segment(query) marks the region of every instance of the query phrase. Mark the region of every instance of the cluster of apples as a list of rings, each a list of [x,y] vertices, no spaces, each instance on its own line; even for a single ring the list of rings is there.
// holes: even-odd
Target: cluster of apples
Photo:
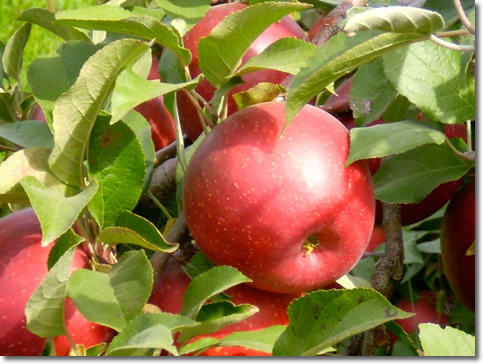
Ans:
[[[243,76],[243,82],[228,93],[228,118],[214,128],[196,150],[186,172],[183,194],[184,211],[190,232],[199,247],[214,264],[234,266],[250,278],[253,283],[235,287],[229,293],[236,304],[247,303],[255,304],[261,311],[238,325],[232,325],[211,336],[220,337],[237,330],[259,329],[276,324],[286,325],[288,321],[286,310],[291,301],[305,292],[328,286],[352,269],[369,246],[377,215],[371,175],[377,168],[369,168],[367,161],[360,161],[346,167],[345,163],[349,149],[349,122],[343,123],[336,118],[348,111],[348,95],[338,91],[342,106],[331,107],[331,99],[323,108],[307,104],[285,130],[284,102],[262,103],[237,111],[232,95],[262,82],[282,83],[288,75],[278,71],[265,70]],[[40,282],[28,278],[46,275],[49,247],[42,249],[40,228],[32,210],[27,209],[0,219],[0,319],[2,330],[0,337],[0,354],[5,355],[40,355],[44,341],[25,329],[24,304]],[[158,277],[150,301],[168,312],[178,313],[189,280],[177,262],[172,259]],[[460,254],[468,249],[453,247],[459,240],[461,218],[449,218],[443,230],[443,259],[448,277],[457,294],[462,296],[473,288],[473,298],[463,302],[474,302],[474,255],[473,260],[473,286],[468,278],[462,284],[459,274]],[[200,38],[208,35],[222,19],[247,6],[239,2],[212,6],[204,18],[184,36],[184,45],[192,51],[193,58],[189,68],[193,78],[200,73],[197,46]],[[151,124],[153,140],[158,151],[175,139],[173,119],[164,106],[162,98],[149,101],[137,108]],[[66,302],[66,325],[75,342],[88,346],[107,341],[115,334],[112,330],[86,321],[75,309],[71,302]],[[305,40],[305,33],[293,19],[285,17],[262,33],[246,53],[242,61],[246,61],[282,37],[296,37]],[[183,132],[194,141],[202,131],[196,108],[181,92],[177,100]],[[206,351],[203,355],[261,355],[261,353],[239,348],[219,348]],[[468,227],[468,240],[474,239],[474,189],[473,185],[473,209],[460,207],[456,202],[452,203],[455,216],[462,214],[470,221],[473,212],[473,228]],[[460,181],[448,196],[438,198],[419,219],[427,217],[444,205],[460,186]],[[202,81],[196,91],[209,102],[215,90],[207,81]],[[56,338],[55,343],[58,355],[67,355],[69,347],[65,338]],[[80,249],[71,269],[88,266],[85,255]],[[159,79],[159,64],[155,58],[149,79]],[[30,255],[36,256],[35,264],[21,264]],[[414,210],[420,213],[424,205],[424,201]],[[11,285],[11,279],[17,279],[19,284]]]

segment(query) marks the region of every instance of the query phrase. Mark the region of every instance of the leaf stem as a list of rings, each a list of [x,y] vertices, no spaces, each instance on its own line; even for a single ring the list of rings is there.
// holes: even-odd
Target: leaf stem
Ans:
[[[466,123],[467,133],[467,138],[468,152],[473,152],[472,137],[472,133],[471,122],[469,119]]]
[[[204,113],[195,97],[191,94],[195,91],[189,91],[183,90],[196,109],[200,123],[205,134],[208,134],[210,130],[209,130],[207,125],[211,124],[211,122]]]
[[[148,191],[147,194],[148,196],[163,213],[168,219],[173,219],[172,215],[169,212],[165,206],[153,195],[151,191]]]
[[[455,37],[459,36],[466,35],[470,34],[468,30],[466,29],[460,29],[458,30],[449,31],[439,32],[435,33],[436,36],[440,38],[449,37]]]
[[[476,50],[475,49],[474,45],[465,45],[457,44],[443,40],[443,39],[439,38],[433,34],[431,34],[430,39],[432,41],[437,44],[447,48],[450,49],[462,52],[473,52]]]
[[[457,11],[459,17],[462,23],[468,31],[474,35],[476,34],[476,32],[475,28],[471,23],[465,13],[461,3],[461,0],[454,0],[454,5]]]
[[[475,161],[475,152],[470,149],[468,152],[463,153],[456,149],[447,137],[445,138],[445,142],[449,147],[457,156],[469,161]]]

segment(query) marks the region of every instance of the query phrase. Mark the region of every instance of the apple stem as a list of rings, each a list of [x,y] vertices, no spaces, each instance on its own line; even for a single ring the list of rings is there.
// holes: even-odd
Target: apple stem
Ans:
[[[475,152],[471,150],[471,147],[468,147],[469,151],[464,153],[463,153],[456,149],[450,141],[448,137],[446,137],[445,140],[445,142],[449,147],[457,156],[469,161],[475,161]]]
[[[449,49],[458,51],[463,52],[474,52],[475,50],[475,46],[473,45],[463,45],[450,42],[444,40],[432,34],[429,39],[435,43],[441,46],[445,47]]]
[[[473,152],[472,139],[472,131],[471,122],[469,119],[466,123],[467,134],[467,138],[468,152]]]
[[[465,13],[461,3],[461,0],[454,0],[454,4],[455,8],[456,9],[461,22],[469,32],[475,35],[476,33],[475,27],[472,25]]]

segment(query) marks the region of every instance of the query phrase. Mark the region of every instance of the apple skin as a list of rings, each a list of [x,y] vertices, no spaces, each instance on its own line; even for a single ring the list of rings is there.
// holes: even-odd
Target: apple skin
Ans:
[[[324,28],[331,25],[325,25],[326,21],[327,13],[324,14],[322,14],[312,26],[309,30],[308,34],[308,38],[310,41],[314,41],[313,40],[321,27],[324,26]]]
[[[192,52],[192,60],[189,66],[190,73],[193,78],[200,74],[198,46],[200,38],[208,36],[214,27],[227,16],[240,10],[245,9],[248,5],[238,2],[217,5],[210,8],[206,14],[184,37],[184,46]],[[301,27],[292,19],[288,15],[281,20],[271,25],[257,38],[243,56],[242,60],[242,64],[246,63],[252,57],[259,54],[271,44],[280,39],[286,37],[295,37],[301,39],[305,39],[305,34]],[[260,70],[242,76],[244,83],[236,86],[228,93],[228,116],[238,110],[232,95],[238,92],[244,91],[262,82],[268,82],[276,84],[280,84],[287,78],[288,74],[279,71],[271,70]],[[195,106],[191,102],[183,92],[177,94],[178,109],[181,123],[183,130],[191,140],[195,140],[201,133],[202,129]],[[207,80],[202,80],[195,90],[207,101],[210,101],[216,89]]]
[[[419,298],[413,303],[405,299],[401,299],[395,306],[407,312],[414,312],[416,316],[394,321],[397,323],[409,334],[410,334],[418,329],[418,325],[422,323],[432,323],[442,325],[446,325],[448,322],[448,317],[443,313],[438,313],[436,309],[435,297],[433,293],[429,291],[418,291]]]
[[[164,104],[164,100],[163,96],[159,96],[143,103],[134,108],[144,116],[151,126],[151,135],[156,152],[168,145],[176,139],[176,132],[174,120]],[[148,80],[160,80],[159,69],[159,60],[154,56],[148,78]]]
[[[461,188],[452,198],[445,212],[442,223],[441,234],[441,249],[443,269],[450,285],[456,296],[471,310],[475,311],[475,255],[466,255],[466,253],[475,240],[475,182],[472,181]]]
[[[279,138],[285,122],[284,102],[267,102],[248,107],[230,116],[207,136],[195,152],[187,168],[184,186],[184,210],[189,230],[201,249],[214,264],[234,266],[253,280],[253,287],[269,291],[283,293],[299,293],[321,288],[333,282],[349,271],[364,253],[372,233],[374,221],[374,196],[371,176],[365,161],[357,162],[346,168],[345,163],[349,148],[349,135],[347,129],[331,115],[314,106],[306,105]],[[307,239],[317,246],[309,253]]]
[[[46,118],[44,113],[42,109],[39,104],[36,104],[33,108],[33,110],[31,114],[29,119],[32,120],[38,120],[43,122],[46,123]]]
[[[203,337],[214,337],[220,339],[234,332],[254,330],[259,330],[274,325],[288,325],[287,306],[299,295],[290,295],[271,293],[259,290],[243,284],[231,288],[225,292],[231,297],[233,303],[238,304],[253,304],[259,308],[259,312],[244,320],[238,323],[227,326],[212,334],[201,335],[189,341],[194,341]],[[149,303],[156,305],[164,312],[176,314],[181,311],[184,294],[190,282],[190,278],[185,273],[176,259],[171,258],[167,263],[161,272],[158,273],[155,281]],[[217,347],[211,348],[201,353],[200,356],[270,356],[270,354],[239,346],[231,346],[227,347]]]
[[[26,303],[43,278],[47,273],[47,259],[52,245],[44,248],[41,247],[41,230],[36,216],[32,209],[28,208],[14,212],[0,219],[0,328],[0,356],[34,356],[41,355],[44,343],[44,339],[33,334],[26,329],[26,320],[24,312]],[[112,329],[89,322],[77,311],[72,301],[67,300],[65,313],[67,329],[76,343],[85,345],[87,347],[110,340],[115,333]],[[70,345],[65,336],[54,338],[57,355],[62,356],[69,355]],[[88,261],[84,251],[77,249],[72,264],[72,270],[88,267]]]

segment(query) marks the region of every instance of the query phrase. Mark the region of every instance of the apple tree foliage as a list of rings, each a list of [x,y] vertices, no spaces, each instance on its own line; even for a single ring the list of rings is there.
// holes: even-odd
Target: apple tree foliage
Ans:
[[[192,79],[187,71],[192,53],[184,47],[182,36],[202,18],[211,5],[209,0],[113,0],[74,10],[53,12],[39,8],[26,9],[18,19],[18,29],[0,49],[0,213],[31,204],[41,223],[43,245],[56,241],[49,259],[49,272],[25,308],[28,330],[46,339],[65,334],[63,299],[69,296],[87,319],[114,329],[118,333],[106,347],[87,348],[86,355],[159,355],[162,350],[172,355],[195,354],[209,347],[239,345],[280,356],[313,355],[338,355],[351,352],[353,345],[384,327],[401,339],[392,349],[392,355],[474,355],[474,315],[453,297],[440,266],[439,229],[444,208],[423,222],[403,228],[404,254],[404,274],[392,297],[413,295],[419,286],[438,292],[437,309],[441,312],[449,309],[451,327],[444,329],[428,324],[421,325],[420,335],[405,333],[394,321],[412,316],[394,306],[394,300],[374,290],[370,282],[378,258],[384,254],[384,244],[362,258],[349,274],[337,281],[342,288],[310,292],[294,301],[288,308],[290,324],[257,331],[235,332],[221,339],[205,337],[196,341],[187,340],[243,320],[259,311],[254,305],[233,306],[221,315],[203,308],[210,300],[223,306],[225,289],[250,280],[231,266],[212,267],[208,261],[194,259],[187,272],[193,278],[184,298],[182,311],[176,315],[149,309],[146,304],[153,286],[155,263],[182,248],[182,242],[170,238],[182,213],[181,187],[187,162],[204,136],[186,148],[177,114],[176,95],[182,90],[191,93],[203,78],[217,88],[210,110],[218,110],[229,90],[240,81],[241,75],[263,69],[276,69],[293,75],[289,85],[260,85],[235,97],[239,108],[276,98],[286,98],[287,125],[303,106],[315,98],[321,106],[339,83],[349,75],[354,76],[349,102],[357,127],[350,131],[351,146],[346,165],[367,158],[383,158],[382,166],[374,176],[376,199],[391,204],[417,203],[443,183],[474,175],[475,63],[472,34],[462,22],[452,2],[422,1],[423,7],[402,6],[395,0],[369,1],[367,6],[349,8],[338,33],[319,46],[305,40],[281,39],[241,66],[239,61],[250,45],[268,26],[291,13],[307,30],[319,15],[335,8],[342,1],[250,1],[250,7],[228,17],[198,44],[201,75]],[[147,120],[133,109],[139,104],[161,95],[176,122],[177,138],[175,146],[155,153]],[[21,58],[33,27],[42,27],[64,40],[55,53],[38,59],[25,69]],[[93,263],[93,270],[82,269],[68,274],[74,248],[84,239],[102,250],[105,257]],[[156,197],[156,174],[164,165],[164,151],[178,160],[173,176],[176,186],[161,197]],[[154,50],[162,50],[159,71],[163,82],[147,79]],[[446,125],[465,125],[466,138],[449,139],[443,131]],[[462,9],[474,24],[476,4],[463,0]],[[46,123],[29,119],[37,103],[45,115]],[[366,126],[381,117],[387,121],[382,125]],[[21,84],[20,72],[26,72],[29,84]],[[380,348],[371,354],[384,355],[388,353]],[[428,122],[417,120],[422,112]]]

